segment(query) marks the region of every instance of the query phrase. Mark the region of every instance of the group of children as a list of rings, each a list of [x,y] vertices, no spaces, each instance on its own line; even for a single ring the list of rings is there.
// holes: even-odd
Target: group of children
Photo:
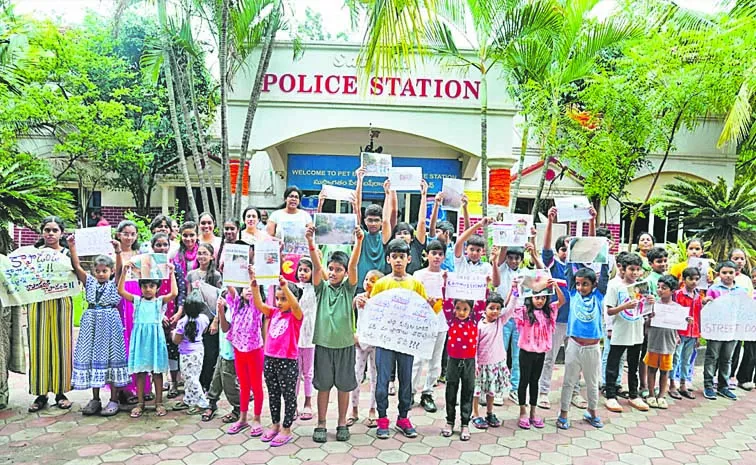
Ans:
[[[493,223],[488,217],[465,229],[453,243],[453,225],[434,220],[443,195],[437,194],[430,231],[434,236],[425,240],[425,216],[419,215],[422,242],[408,223],[395,223],[396,194],[386,182],[384,208],[372,205],[364,211],[366,229],[357,227],[351,255],[339,250],[322,254],[314,242],[314,227],[308,224],[305,236],[310,254],[299,260],[294,284],[281,277],[278,286],[261,287],[251,266],[247,288],[223,287],[215,263],[224,244],[244,237],[235,221],[224,222],[221,244],[201,242],[205,228],[189,222],[179,227],[179,246],[173,249],[169,280],[140,279],[137,291],[127,290],[124,265],[137,263],[139,255],[123,260],[123,240],[113,241],[116,261],[104,256],[95,258],[91,276],[81,268],[74,241],[69,240],[73,266],[86,291],[89,308],[83,317],[74,359],[73,387],[93,390],[93,399],[83,413],[114,414],[118,409],[118,392],[135,376],[137,402],[130,416],[142,416],[151,376],[154,383],[157,416],[167,414],[162,402],[163,374],[171,373],[170,393],[175,392],[179,368],[185,383],[184,399],[173,408],[201,414],[203,422],[213,419],[222,392],[234,408],[224,419],[230,435],[246,431],[275,447],[291,442],[293,421],[313,419],[312,397],[316,389],[317,420],[312,440],[323,443],[329,438],[326,421],[331,389],[337,388],[337,441],[350,439],[349,427],[360,419],[360,381],[369,377],[370,402],[366,424],[381,440],[390,437],[389,397],[398,395],[397,430],[410,439],[418,434],[408,416],[418,393],[424,410],[435,412],[434,387],[445,382],[446,425],[440,434],[450,438],[459,420],[459,439],[470,440],[469,423],[480,429],[501,427],[493,407],[506,392],[520,406],[519,428],[544,428],[545,420],[537,415],[537,406],[547,410],[555,357],[564,345],[565,365],[557,428],[570,429],[569,411],[572,404],[585,409],[584,419],[597,429],[603,426],[597,407],[602,383],[608,411],[620,412],[624,409],[617,399],[625,397],[635,409],[668,408],[666,396],[694,398],[689,373],[700,335],[701,314],[707,303],[729,292],[753,292],[740,286],[742,265],[728,260],[717,266],[718,278],[703,295],[699,287],[700,270],[692,266],[667,272],[667,253],[661,248],[616,255],[616,266],[570,263],[565,259],[571,238],[559,237],[551,248],[556,209],[549,211],[543,250],[539,257],[532,242],[521,248],[495,247],[488,256],[485,238],[477,232]],[[356,334],[356,321],[374,296],[397,287],[414,291],[427,301],[439,318],[431,358],[426,361],[403,352],[361,343]],[[728,383],[736,341],[708,341],[704,377],[704,397],[736,399]],[[485,300],[475,301],[429,296],[424,284],[447,278],[450,272],[478,277],[489,285]],[[689,307],[688,329],[678,331],[650,326],[655,302]],[[552,277],[539,292],[523,288],[520,273],[525,253],[536,268],[548,269]],[[744,389],[753,388],[754,343],[747,343],[738,379]],[[168,253],[168,233],[155,228],[152,249]],[[271,427],[262,428],[263,379],[267,387]],[[629,291],[640,280],[646,281],[651,292],[639,299]],[[117,308],[121,299],[133,304],[133,313],[128,324]],[[111,400],[103,410],[99,397],[99,387],[111,386]],[[688,241],[688,256],[702,255],[701,240]],[[625,357],[628,368],[628,392],[622,390],[620,381]],[[360,199],[363,170],[359,170],[356,212],[361,212]],[[612,237],[591,222],[588,234]],[[585,380],[587,402],[580,394],[580,376]],[[304,388],[304,402],[300,410],[297,400],[301,384]],[[485,404],[485,414],[479,414],[479,402]]]

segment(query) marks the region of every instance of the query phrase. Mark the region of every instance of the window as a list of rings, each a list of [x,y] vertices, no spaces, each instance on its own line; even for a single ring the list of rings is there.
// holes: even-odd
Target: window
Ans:
[[[632,215],[636,207],[641,204],[628,204],[629,208],[623,207],[621,219],[622,225],[622,243],[636,243],[636,239],[644,232],[649,231],[649,220],[650,214],[648,206],[643,209],[636,222],[633,233],[635,237],[629,237],[630,231],[630,225],[632,221]]]

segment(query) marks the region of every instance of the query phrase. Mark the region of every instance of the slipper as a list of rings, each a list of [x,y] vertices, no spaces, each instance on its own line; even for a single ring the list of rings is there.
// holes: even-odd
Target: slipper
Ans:
[[[159,417],[162,417],[167,415],[167,410],[163,404],[161,403],[156,403],[155,406],[155,415]]]
[[[279,433],[277,430],[269,429],[262,435],[263,436],[259,439],[263,442],[271,442]]]
[[[377,426],[376,419],[374,418],[368,418],[364,420],[363,424],[369,429],[376,428]]]
[[[441,430],[441,434],[442,436],[447,438],[452,436],[453,432],[453,425],[449,424],[445,424],[447,425]]]
[[[541,394],[538,399],[537,406],[542,409],[550,409],[550,402],[547,394]]]
[[[29,413],[34,413],[42,410],[48,407],[48,400],[47,396],[38,396],[29,407],[28,410]]]
[[[168,391],[167,396],[168,399],[173,399],[179,396],[179,392],[176,388],[172,388]]]
[[[61,394],[62,395],[56,395],[55,402],[56,407],[66,410],[71,408],[73,404],[72,403],[66,396]]]
[[[358,421],[359,421],[359,417],[355,416],[350,416],[347,420],[346,425],[347,427],[351,427],[352,426]]]
[[[545,424],[543,418],[539,418],[535,417],[534,418],[530,418],[530,422],[532,426],[538,429],[544,428]]]
[[[254,438],[262,436],[263,433],[263,429],[261,425],[259,425],[251,427],[250,436]]]
[[[595,428],[603,428],[604,426],[603,422],[601,421],[600,417],[591,415],[586,411],[584,414],[583,419],[590,424]]]
[[[81,409],[82,415],[86,416],[90,416],[99,413],[102,409],[102,402],[98,399],[91,399],[84,408]]]
[[[284,445],[292,441],[293,437],[294,436],[290,435],[277,434],[270,442],[271,447],[279,447]]]
[[[119,403],[123,405],[136,405],[138,402],[138,397],[134,395],[130,396],[128,396],[123,390],[119,395]]]
[[[314,442],[319,443],[323,443],[327,442],[327,429],[322,427],[316,427],[313,432],[313,436],[312,437]]]
[[[677,400],[681,400],[682,398],[682,396],[680,392],[676,390],[672,391],[671,389],[669,392],[668,390],[668,395],[673,399]]]
[[[305,407],[302,412],[302,413],[299,414],[299,419],[303,421],[307,421],[312,419],[313,415],[312,411],[310,407]]]
[[[192,407],[187,410],[186,409],[186,414],[189,415],[198,415],[202,413],[205,409],[200,408],[196,406],[192,406]]]
[[[187,404],[182,401],[175,404],[172,408],[172,410],[177,411],[186,410],[191,408],[191,406]]]
[[[341,441],[342,442],[347,441],[351,438],[351,434],[348,427],[346,426],[337,426],[336,433],[336,437],[337,441]]]
[[[130,415],[131,418],[137,418],[141,417],[144,411],[144,404],[137,404],[137,406],[136,406],[131,410]]]
[[[528,430],[531,429],[531,423],[529,419],[527,418],[520,418],[518,422],[518,426],[522,429]]]
[[[681,396],[688,399],[692,400],[696,399],[696,397],[692,390],[681,390],[680,393]]]
[[[216,409],[211,407],[204,409],[204,411],[201,417],[201,421],[205,422],[209,422],[210,421],[215,417],[216,413]]]
[[[222,424],[223,423],[228,424],[237,422],[239,419],[239,415],[235,412],[233,411],[221,417]]]
[[[245,430],[250,427],[249,423],[245,422],[238,422],[237,420],[237,422],[233,424],[227,429],[226,433],[232,435],[238,434],[239,433]]]
[[[558,416],[556,425],[558,429],[565,430],[566,430],[570,429],[571,425],[569,419],[560,417],[559,418]]]
[[[472,425],[478,429],[484,430],[488,428],[489,426],[488,422],[482,417],[477,417],[472,420]]]
[[[115,416],[120,410],[120,404],[116,401],[109,401],[105,408],[100,411],[100,416],[106,417]]]
[[[464,442],[467,441],[469,441],[471,438],[470,432],[462,430],[460,433],[460,440]],[[467,427],[462,427],[465,428]]]

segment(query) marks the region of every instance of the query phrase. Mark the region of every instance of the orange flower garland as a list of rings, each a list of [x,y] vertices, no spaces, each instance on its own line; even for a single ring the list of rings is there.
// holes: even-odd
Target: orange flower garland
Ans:
[[[510,193],[511,177],[510,170],[505,168],[499,168],[497,169],[491,169],[489,173],[489,181],[488,200],[489,204],[504,206],[508,206],[510,201]]]

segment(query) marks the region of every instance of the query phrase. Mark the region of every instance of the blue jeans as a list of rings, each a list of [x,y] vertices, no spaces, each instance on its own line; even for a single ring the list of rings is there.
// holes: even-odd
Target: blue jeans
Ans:
[[[602,385],[606,385],[606,367],[608,359],[609,352],[611,347],[611,338],[604,336],[604,343],[602,355]],[[616,386],[621,386],[622,378],[622,374],[623,370],[621,368],[616,380]],[[623,354],[621,360],[621,367],[624,367],[625,359],[627,354]]]
[[[688,383],[692,383],[693,375],[693,366],[697,352],[695,350],[697,338],[688,337],[682,336],[680,344],[677,345],[673,361],[672,379],[675,381],[684,380]]]
[[[375,399],[379,418],[386,418],[388,406],[388,388],[391,377],[392,370],[396,365],[398,381],[399,382],[397,391],[399,403],[398,407],[400,419],[406,418],[410,407],[412,396],[412,371],[414,359],[413,356],[382,348],[376,346],[375,355],[375,360],[377,372],[377,379],[375,391]]]
[[[510,374],[511,388],[516,393],[519,386],[520,375],[519,360],[519,355],[520,351],[518,343],[519,339],[519,334],[514,320],[510,319],[505,325],[503,329],[503,342],[506,351],[511,341],[512,346],[511,357],[511,365],[512,365]]]

